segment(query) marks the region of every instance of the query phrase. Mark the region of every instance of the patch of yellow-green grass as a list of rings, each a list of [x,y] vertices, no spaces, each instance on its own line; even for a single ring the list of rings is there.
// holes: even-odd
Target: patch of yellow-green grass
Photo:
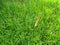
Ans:
[[[2,3],[0,3],[0,45],[60,45],[60,5],[59,0],[58,1],[56,0],[25,0],[27,1],[23,0],[18,0],[20,1],[16,0],[17,1],[13,0],[7,1],[6,0],[4,1],[2,0]]]

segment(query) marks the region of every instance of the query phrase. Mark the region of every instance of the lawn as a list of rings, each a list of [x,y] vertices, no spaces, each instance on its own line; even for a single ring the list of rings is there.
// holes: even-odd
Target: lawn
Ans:
[[[0,45],[60,45],[60,0],[9,0],[11,1],[7,0],[1,0],[0,3]]]

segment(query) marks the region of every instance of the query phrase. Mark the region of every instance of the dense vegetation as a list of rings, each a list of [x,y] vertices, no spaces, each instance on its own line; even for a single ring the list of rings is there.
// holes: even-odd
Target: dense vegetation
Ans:
[[[60,1],[58,0],[17,0],[11,1],[13,0],[7,1],[9,0],[3,0],[1,1],[0,2],[0,45],[60,45]],[[34,26],[37,19],[38,19],[40,20],[38,21],[37,26]],[[38,17],[39,14],[41,18],[39,19]]]

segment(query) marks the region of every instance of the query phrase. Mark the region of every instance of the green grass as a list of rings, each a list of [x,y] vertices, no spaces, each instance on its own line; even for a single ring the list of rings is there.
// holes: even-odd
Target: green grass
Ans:
[[[9,0],[11,1],[4,1],[2,0],[2,3],[0,0],[0,45],[60,45],[60,1],[58,0],[24,0],[16,1],[18,0],[14,1]],[[41,17],[36,27],[34,26],[37,18],[40,13],[41,13]]]

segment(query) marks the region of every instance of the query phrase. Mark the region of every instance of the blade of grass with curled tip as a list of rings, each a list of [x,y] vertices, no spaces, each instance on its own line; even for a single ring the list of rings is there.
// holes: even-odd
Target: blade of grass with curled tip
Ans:
[[[34,24],[35,28],[37,26],[39,21],[41,17],[41,15],[40,13],[37,17],[36,21],[35,22],[35,26]]]

